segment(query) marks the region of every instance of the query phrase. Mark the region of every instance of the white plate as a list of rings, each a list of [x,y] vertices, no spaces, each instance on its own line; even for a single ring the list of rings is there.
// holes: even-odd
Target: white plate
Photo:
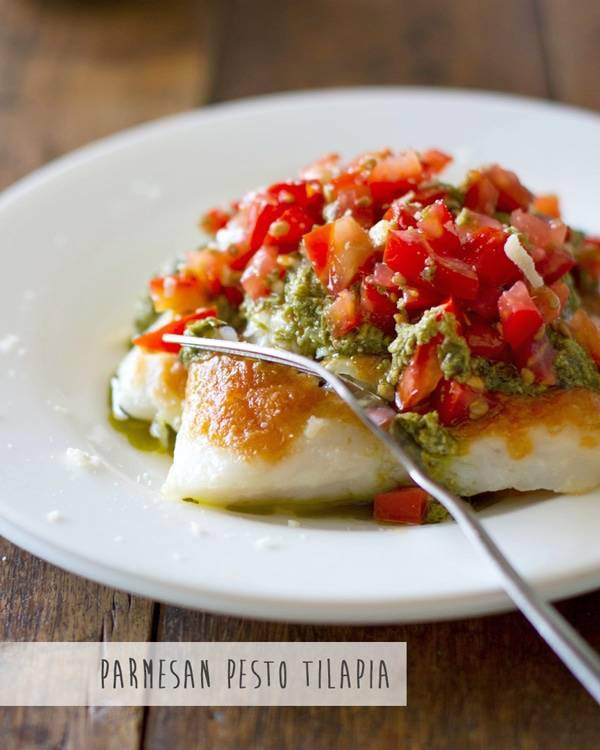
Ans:
[[[367,148],[440,146],[456,155],[458,170],[494,159],[514,169],[536,190],[559,189],[568,221],[599,232],[597,201],[600,176],[596,157],[600,141],[600,119],[588,113],[519,98],[434,89],[349,89],[263,98],[209,108],[130,130],[58,160],[10,189],[0,199],[0,247],[3,287],[0,303],[0,350],[2,400],[0,404],[0,531],[12,541],[58,565],[95,580],[174,603],[242,615],[297,620],[371,622],[446,618],[508,608],[493,571],[471,548],[453,524],[420,528],[382,529],[360,522],[306,522],[299,528],[289,527],[285,519],[244,517],[159,500],[158,490],[169,462],[163,457],[137,452],[106,424],[107,381],[123,350],[119,345],[130,324],[132,303],[150,273],[167,257],[195,246],[199,239],[196,223],[201,210],[258,186],[290,175],[317,156],[336,149],[348,156]],[[558,598],[600,585],[600,492],[584,496],[506,502],[485,511],[486,525],[519,569],[546,593]],[[63,458],[67,447],[86,449],[102,457],[105,465],[97,471],[68,471]],[[11,349],[9,334],[19,337]]]

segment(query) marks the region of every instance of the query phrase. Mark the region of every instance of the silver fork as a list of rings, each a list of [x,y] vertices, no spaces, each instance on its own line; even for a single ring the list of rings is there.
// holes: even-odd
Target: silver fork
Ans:
[[[165,334],[162,340],[201,350],[261,360],[287,366],[319,378],[342,399],[364,425],[384,444],[405,469],[412,480],[444,506],[469,540],[496,567],[506,593],[572,673],[600,704],[600,658],[588,644],[554,607],[535,592],[510,563],[488,533],[470,505],[430,477],[409,438],[391,434],[377,425],[368,416],[369,407],[389,405],[366,386],[350,376],[334,374],[313,360],[287,351],[253,345],[248,343],[170,334]]]

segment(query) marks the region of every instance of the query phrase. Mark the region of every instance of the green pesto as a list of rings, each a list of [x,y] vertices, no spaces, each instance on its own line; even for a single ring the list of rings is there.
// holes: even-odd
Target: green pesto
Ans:
[[[227,324],[225,321],[215,317],[208,317],[203,319],[191,322],[185,327],[184,335],[206,338],[222,338],[219,334],[219,329]],[[206,360],[214,355],[210,352],[183,346],[180,351],[179,355],[179,359],[187,369],[193,361],[201,361]]]
[[[425,414],[420,414],[413,412],[406,412],[395,416],[392,428],[392,434],[399,432],[407,435],[424,451],[433,456],[449,456],[455,454],[457,447],[457,442],[450,432],[440,424],[437,411],[432,411]]]
[[[511,395],[535,396],[543,392],[547,387],[537,384],[528,384],[522,379],[519,371],[513,364],[504,362],[493,362],[481,357],[473,357],[471,361],[472,373],[482,379],[486,390]]]
[[[434,307],[426,311],[417,323],[399,322],[396,327],[397,336],[389,347],[389,351],[392,355],[392,362],[387,378],[389,383],[396,384],[401,372],[408,364],[416,349],[420,345],[429,343],[438,334],[442,336],[442,340],[438,348],[438,355],[442,372],[447,379],[453,378],[460,379],[467,377],[470,373],[470,351],[464,338],[458,334],[456,317],[450,313],[442,313],[443,307]]]
[[[557,353],[554,365],[557,378],[557,386],[565,389],[581,387],[591,390],[600,390],[600,374],[596,365],[581,345],[571,338],[549,329],[548,334],[551,342]]]
[[[337,338],[332,335],[327,324],[327,310],[331,300],[307,261],[300,261],[297,265],[288,270],[283,289],[255,302],[247,298],[243,305],[243,311],[248,321],[268,331],[274,344],[282,348],[292,350],[309,357],[320,358],[333,354],[348,356],[359,354],[386,354],[391,339],[378,328],[364,323],[358,328],[342,337]]]
[[[582,302],[581,298],[576,288],[574,279],[570,272],[568,273],[560,279],[566,284],[569,289],[569,296],[561,316],[566,319],[570,318],[573,313],[581,306]]]
[[[440,523],[451,519],[451,517],[447,510],[437,501],[431,498],[428,501],[426,514],[424,524]]]
[[[155,311],[153,303],[149,295],[144,294],[136,301],[134,309],[134,328],[136,333],[140,334],[147,330],[156,320],[159,314]]]

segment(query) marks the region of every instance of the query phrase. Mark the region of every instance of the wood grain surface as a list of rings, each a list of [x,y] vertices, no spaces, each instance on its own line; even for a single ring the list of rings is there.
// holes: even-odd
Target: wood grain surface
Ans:
[[[409,84],[477,87],[557,99],[600,110],[600,6],[596,0],[506,0],[502,4],[472,0],[305,0],[298,2],[251,0],[99,0],[95,2],[56,0],[0,0],[0,188],[54,157],[95,138],[148,119],[216,101],[280,90],[351,84]],[[408,708],[102,709],[0,709],[0,749],[67,748],[219,748],[228,749],[381,748],[502,748],[586,750],[599,747],[600,717],[596,706],[518,614],[432,624],[378,627],[311,627],[233,619],[160,605],[80,579],[51,566],[0,539],[0,638],[7,640],[407,640],[409,652],[409,704]],[[598,649],[600,645],[600,596],[598,592],[564,602],[560,608]]]

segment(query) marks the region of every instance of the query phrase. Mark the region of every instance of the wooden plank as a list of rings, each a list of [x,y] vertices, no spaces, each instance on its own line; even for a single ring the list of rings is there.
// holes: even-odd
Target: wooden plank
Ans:
[[[38,559],[0,539],[0,640],[62,640],[85,641],[120,640],[148,640],[151,634],[153,606],[150,601],[98,585],[67,573]],[[39,748],[58,747],[92,747],[132,749],[138,747],[144,713],[142,709],[129,708],[106,710],[78,708],[8,708],[0,710],[0,746],[4,749],[15,747]]]
[[[240,620],[166,607],[162,611],[158,634],[160,640],[204,640],[309,641],[348,640],[371,641],[404,640],[408,641],[409,703],[406,709],[337,707],[333,708],[243,708],[198,709],[152,708],[148,720],[145,749],[156,750],[166,747],[218,747],[222,750],[256,747],[266,750],[317,748],[464,748],[471,747],[530,748],[551,747],[557,750],[591,750],[596,747],[600,721],[595,703],[575,682],[520,615],[514,614],[444,623],[361,628],[303,626]],[[600,594],[594,594],[562,604],[565,614],[596,647],[600,647]]]
[[[395,0],[308,0],[287,3],[276,0],[258,0],[250,6],[242,0],[230,0],[216,72],[215,98],[224,99],[281,90],[352,84],[411,84],[463,86],[495,89],[534,95],[545,95],[545,85],[541,57],[536,43],[534,6],[530,0],[506,0],[501,5],[475,0],[419,2],[399,2]]]
[[[599,82],[600,62],[598,50],[600,49],[600,3],[590,0],[579,0],[572,2],[565,0],[536,0],[539,4],[539,20],[546,53],[549,83],[553,97],[569,103],[600,110],[600,86]]]
[[[142,3],[36,3],[17,0],[0,0],[0,181],[0,188],[51,158],[99,137],[131,125],[199,105],[206,99],[211,80],[214,40],[214,20],[218,15],[214,1],[172,0],[168,3],[152,0]]]

